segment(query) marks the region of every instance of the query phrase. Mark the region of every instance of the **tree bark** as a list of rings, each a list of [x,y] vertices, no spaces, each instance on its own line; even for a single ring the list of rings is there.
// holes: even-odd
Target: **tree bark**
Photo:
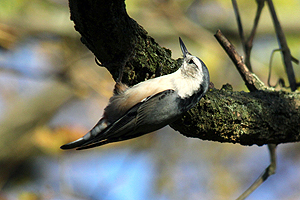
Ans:
[[[227,84],[221,90],[211,89],[201,101],[192,109],[186,113],[178,120],[170,126],[185,136],[222,142],[239,143],[243,145],[251,145],[255,144],[260,145],[271,143],[276,144],[290,142],[295,142],[300,140],[300,126],[299,122],[300,116],[299,108],[300,102],[300,94],[281,91],[276,91],[260,90],[248,93],[246,92],[233,92],[231,86]],[[130,18],[126,12],[124,0],[113,0],[109,1],[99,0],[69,0],[71,18],[75,24],[75,28],[82,36],[81,40],[94,54],[101,64],[109,70],[115,80],[117,79],[123,67],[124,71],[122,82],[131,85],[152,77],[170,73],[178,69],[181,63],[181,59],[175,60],[171,58],[171,51],[161,47],[147,33],[137,22]]]
[[[124,73],[122,78],[122,82],[132,85],[142,81],[154,75],[166,74],[176,70],[179,66],[178,63],[171,58],[171,51],[159,46],[136,21],[129,17],[125,8],[125,2],[122,0],[114,0],[108,1],[100,0],[92,0],[84,1],[70,0],[69,2],[71,17],[75,24],[75,29],[82,35],[81,40],[94,54],[104,67],[105,66],[110,72],[115,80],[117,79],[121,68],[124,67]]]

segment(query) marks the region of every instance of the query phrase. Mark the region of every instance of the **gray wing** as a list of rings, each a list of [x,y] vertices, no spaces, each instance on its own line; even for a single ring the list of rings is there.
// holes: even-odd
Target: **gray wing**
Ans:
[[[69,149],[78,148],[77,150],[83,149],[92,148],[93,143],[95,143],[100,144],[96,146],[99,146],[103,144],[109,143],[111,143],[107,141],[108,139],[106,135],[119,129],[121,129],[120,130],[124,128],[123,126],[130,122],[135,118],[135,114],[137,110],[142,102],[140,102],[134,106],[125,114],[119,119],[117,120],[106,128],[99,132],[97,129],[97,125],[98,123],[85,135],[77,140],[64,145],[59,148],[64,149]]]
[[[79,139],[78,146],[77,150],[86,149],[94,147],[103,145],[108,143],[126,140],[140,136],[145,134],[159,129],[167,125],[178,118],[181,113],[178,109],[178,99],[180,98],[174,90],[166,90],[155,95],[151,96],[140,102],[127,111],[124,115],[94,137],[84,141],[84,139]],[[73,144],[72,148],[75,148]]]

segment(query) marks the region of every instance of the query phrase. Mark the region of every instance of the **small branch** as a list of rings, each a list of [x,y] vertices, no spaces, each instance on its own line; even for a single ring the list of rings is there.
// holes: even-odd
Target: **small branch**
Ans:
[[[245,42],[245,38],[242,24],[241,19],[239,12],[238,6],[236,0],[232,0],[232,3],[236,18],[238,27],[239,33],[243,46],[244,46]]]
[[[271,54],[269,64],[269,71],[267,83],[269,87],[274,87],[273,88],[277,87],[277,85],[279,84],[279,80],[274,86],[272,86],[270,82],[271,78],[272,70],[272,66],[273,56],[275,52],[280,51],[282,50],[280,49],[274,49]]]
[[[244,45],[245,45],[245,63],[248,67],[250,71],[252,71],[252,67],[250,59],[252,47],[253,47],[253,42],[257,28],[261,13],[262,9],[263,9],[265,0],[256,0],[257,4],[257,9],[255,18],[252,30],[250,35],[247,41]]]
[[[231,59],[235,65],[240,74],[244,81],[249,91],[255,91],[261,89],[265,89],[266,87],[258,78],[258,77],[251,73],[243,61],[241,57],[237,52],[235,49],[235,48],[230,42],[222,33],[220,30],[218,30],[215,35],[214,35],[220,44]]]
[[[291,55],[291,53],[286,41],[285,35],[284,34],[277,16],[276,13],[272,0],[267,0],[269,8],[273,21],[277,37],[280,48],[282,52],[283,59],[286,71],[290,85],[292,91],[294,91],[297,89],[297,85],[293,68],[292,63],[293,58]]]
[[[246,42],[243,29],[241,19],[239,12],[238,7],[236,0],[232,0],[232,3],[236,18],[238,26],[239,33],[241,40],[245,56],[245,63],[249,70],[252,72],[252,66],[250,60],[251,51],[253,46],[253,42],[257,28],[261,13],[262,10],[264,6],[264,1],[266,0],[256,0],[257,4],[257,10],[253,26],[251,33]]]
[[[232,3],[236,18],[238,27],[239,35],[241,39],[242,45],[245,53],[245,57],[247,57],[246,51],[247,53],[246,46],[246,42],[245,38],[242,24],[241,19],[239,12],[238,6],[236,0],[232,0]],[[248,66],[248,68],[251,72],[252,71],[251,66]]]
[[[255,181],[243,194],[239,196],[236,200],[243,200],[245,199],[255,190],[265,181],[266,181],[268,177],[274,174],[275,174],[276,168],[276,144],[268,144],[268,147],[270,155],[270,164],[265,170]]]

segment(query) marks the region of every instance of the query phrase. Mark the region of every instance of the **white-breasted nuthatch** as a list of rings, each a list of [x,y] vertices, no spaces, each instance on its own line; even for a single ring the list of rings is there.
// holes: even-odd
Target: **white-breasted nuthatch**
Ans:
[[[85,135],[81,138],[77,140],[61,146],[61,149],[68,149],[77,148],[77,150],[91,148],[113,142],[121,141],[137,137],[159,129],[178,119],[182,114],[192,108],[203,96],[207,91],[209,87],[209,73],[205,64],[197,57],[190,54],[180,37],[179,39],[181,48],[183,55],[183,62],[180,68],[174,73],[147,80],[130,87],[120,83],[117,83],[114,90],[114,95],[110,98],[108,106],[104,110],[103,116],[95,126]]]

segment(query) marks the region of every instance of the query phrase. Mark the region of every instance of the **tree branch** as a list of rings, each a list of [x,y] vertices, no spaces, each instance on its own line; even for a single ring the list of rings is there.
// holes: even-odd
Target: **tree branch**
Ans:
[[[239,33],[241,40],[244,52],[245,58],[245,63],[249,70],[252,72],[252,68],[250,59],[251,51],[253,46],[253,42],[256,31],[261,13],[262,10],[264,6],[264,1],[266,0],[256,0],[257,5],[257,9],[255,18],[252,30],[250,35],[246,41],[244,34],[243,28],[240,15],[239,13],[238,6],[236,0],[232,0],[232,2],[235,13],[238,26]]]
[[[230,85],[225,85],[221,90],[211,89],[203,99],[191,110],[182,116],[183,117],[170,125],[170,126],[184,135],[201,139],[244,144],[249,145],[255,144],[260,145],[271,143],[275,144],[289,142],[300,141],[300,113],[299,109],[300,101],[300,94],[280,91],[271,91],[267,90],[263,91],[257,90],[262,85],[257,85],[258,82],[250,83],[254,80],[259,80],[255,75],[246,70],[243,66],[243,62],[237,62],[241,58],[235,54],[231,57],[236,60],[240,70],[244,70],[241,75],[249,74],[243,78],[245,78],[251,86],[256,91],[251,93],[241,92],[233,92]],[[119,68],[125,65],[125,70],[122,81],[127,84],[131,85],[144,80],[154,75],[158,75],[161,67],[161,74],[167,74],[176,70],[181,65],[181,60],[172,60],[170,51],[161,47],[148,35],[146,31],[127,15],[124,0],[101,1],[97,0],[89,0],[85,1],[77,0],[70,0],[71,19],[74,21],[76,30],[80,32],[84,44],[95,54],[97,58],[110,72],[114,78],[118,77]]]
[[[156,43],[154,39],[147,35],[147,32],[138,24],[133,19],[129,17],[126,11],[124,0],[113,0],[109,1],[101,0],[89,0],[85,1],[75,0],[70,0],[69,2],[71,17],[75,24],[75,28],[82,36],[81,40],[95,55],[102,65],[107,68],[116,80],[119,75],[120,67],[125,67],[122,81],[130,85],[135,84],[157,74],[161,68],[163,74],[170,73],[178,69],[179,63],[171,59],[171,51],[161,47]],[[162,68],[162,66],[170,66],[167,68]]]
[[[254,91],[264,89],[265,87],[263,83],[252,73],[250,72],[248,68],[243,61],[240,55],[236,52],[235,48],[227,39],[222,33],[220,30],[218,30],[215,35],[216,38],[225,51],[231,59],[235,65],[237,69],[244,81],[247,87],[250,91]]]
[[[273,21],[277,37],[278,41],[282,54],[285,67],[288,78],[290,85],[292,91],[295,91],[297,89],[297,85],[293,68],[292,61],[293,60],[295,60],[292,56],[289,48],[287,44],[285,36],[282,29],[276,13],[275,10],[272,0],[267,0],[267,1],[269,8]]]
[[[205,140],[210,140],[222,142],[239,143],[245,145],[250,145],[254,144],[261,145],[271,143],[275,144],[299,141],[300,138],[299,127],[300,112],[298,111],[300,100],[299,102],[300,95],[278,91],[271,92],[269,91],[257,91],[249,93],[243,92],[233,92],[228,84],[220,90],[212,89],[197,106],[186,114],[179,120],[171,125],[175,129],[179,131],[183,134],[190,137],[196,137]]]

